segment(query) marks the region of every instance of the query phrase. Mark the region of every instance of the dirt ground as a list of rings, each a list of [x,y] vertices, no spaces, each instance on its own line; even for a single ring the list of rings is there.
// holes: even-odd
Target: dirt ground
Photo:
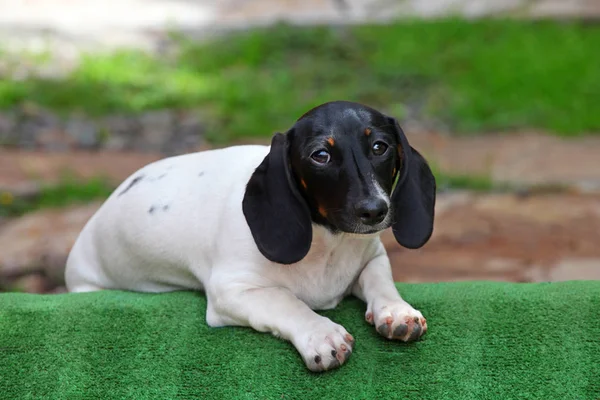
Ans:
[[[482,158],[493,167],[495,182],[507,176],[515,183],[548,185],[563,184],[561,191],[520,190],[514,193],[492,193],[440,190],[437,198],[435,228],[430,243],[418,250],[406,250],[396,243],[390,231],[385,232],[382,237],[391,259],[395,280],[409,282],[428,282],[470,280],[494,280],[520,282],[552,281],[578,279],[600,279],[600,192],[595,188],[600,187],[600,158],[593,156],[600,153],[600,141],[589,139],[561,144],[559,139],[538,135],[508,137],[504,140],[473,138],[469,143],[466,139],[423,135],[413,141],[430,159],[441,160],[447,172],[477,171],[483,166]],[[101,203],[95,202],[56,210],[46,209],[8,220],[0,221],[0,290],[20,290],[37,292],[62,292],[64,261],[78,233]],[[46,182],[57,181],[65,170],[76,172],[82,177],[105,176],[118,183],[139,167],[161,157],[157,154],[117,153],[49,153],[0,151],[0,191],[35,190],[39,178]],[[556,149],[579,155],[566,164],[555,161]],[[527,161],[517,164],[518,150]],[[468,158],[469,148],[474,155]]]
[[[490,280],[524,282],[550,281],[580,279],[600,279],[600,196],[575,194],[540,194],[528,196],[460,193],[441,197],[441,203],[438,207],[434,233],[430,242],[420,250],[406,250],[395,244],[392,234],[386,232],[384,238],[393,266],[394,277],[398,281],[421,282],[466,280]]]
[[[482,194],[459,192],[439,195],[434,233],[429,243],[420,250],[407,250],[398,245],[389,229],[382,236],[391,261],[395,280],[405,282],[430,282],[472,280],[488,280],[522,282],[552,281],[578,279],[600,279],[600,195],[562,194],[537,194],[529,196]],[[4,290],[21,290],[38,293],[63,291],[63,270],[67,255],[78,233],[100,204],[95,203],[60,210],[43,210],[4,223],[0,228],[0,242],[3,248],[0,258],[0,284]]]

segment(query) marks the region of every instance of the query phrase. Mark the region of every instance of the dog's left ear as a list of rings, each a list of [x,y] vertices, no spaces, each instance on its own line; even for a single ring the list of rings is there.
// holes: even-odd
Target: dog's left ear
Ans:
[[[303,259],[309,251],[312,240],[312,226],[309,208],[299,192],[292,176],[288,153],[289,149],[288,135],[277,133],[272,139],[270,152],[256,169],[247,184],[242,206],[244,215],[248,224],[257,247],[264,256],[271,261],[282,264],[293,264]]]
[[[392,226],[393,233],[398,243],[407,248],[414,249],[422,247],[431,237],[433,230],[436,193],[436,184],[435,179],[425,159],[415,149],[410,146],[404,133],[396,119],[388,117],[395,128],[397,137],[399,141],[398,154],[398,163],[397,167],[400,173],[396,186],[392,194],[391,200],[394,210],[394,222]]]

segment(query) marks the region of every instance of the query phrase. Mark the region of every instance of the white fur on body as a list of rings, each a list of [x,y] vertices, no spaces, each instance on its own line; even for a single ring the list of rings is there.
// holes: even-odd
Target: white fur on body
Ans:
[[[168,158],[150,164],[135,172],[118,187],[85,226],[69,255],[66,268],[66,281],[69,291],[74,292],[114,289],[147,292],[162,292],[186,289],[204,290],[208,304],[206,320],[211,327],[230,325],[249,326],[259,331],[272,333],[292,342],[303,357],[307,366],[316,371],[345,362],[344,350],[350,351],[353,342],[345,328],[312,311],[333,308],[347,295],[352,294],[367,302],[367,313],[373,313],[369,321],[379,327],[390,317],[394,320],[392,329],[409,318],[423,316],[402,299],[394,286],[389,260],[378,235],[332,234],[324,228],[313,224],[313,241],[309,252],[303,260],[293,265],[276,264],[266,259],[258,250],[242,211],[242,201],[246,185],[254,170],[269,152],[269,146],[246,145],[207,151]]]

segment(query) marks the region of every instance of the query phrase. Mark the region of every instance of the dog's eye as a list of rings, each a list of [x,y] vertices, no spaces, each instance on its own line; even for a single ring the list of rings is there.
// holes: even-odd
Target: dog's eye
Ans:
[[[374,154],[378,156],[384,154],[388,148],[388,147],[389,146],[382,142],[375,142],[373,145],[372,149]]]
[[[330,161],[331,157],[329,153],[327,151],[323,150],[318,150],[311,154],[311,158],[316,162],[320,164],[326,164]]]

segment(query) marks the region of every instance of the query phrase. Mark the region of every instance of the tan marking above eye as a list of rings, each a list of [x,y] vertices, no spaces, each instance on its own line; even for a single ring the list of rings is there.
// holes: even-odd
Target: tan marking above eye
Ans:
[[[318,210],[319,214],[324,217],[327,217],[327,213],[325,208],[321,205],[319,205]]]
[[[327,141],[329,144],[329,145],[333,147],[335,143],[335,140],[331,137],[327,139]]]
[[[393,171],[393,176],[397,175],[396,174],[396,168],[394,168]]]
[[[364,132],[365,135],[368,136],[371,134],[371,130],[370,128],[366,128]]]
[[[307,190],[307,185],[304,179],[301,179],[301,184],[305,190],[306,188]]]

